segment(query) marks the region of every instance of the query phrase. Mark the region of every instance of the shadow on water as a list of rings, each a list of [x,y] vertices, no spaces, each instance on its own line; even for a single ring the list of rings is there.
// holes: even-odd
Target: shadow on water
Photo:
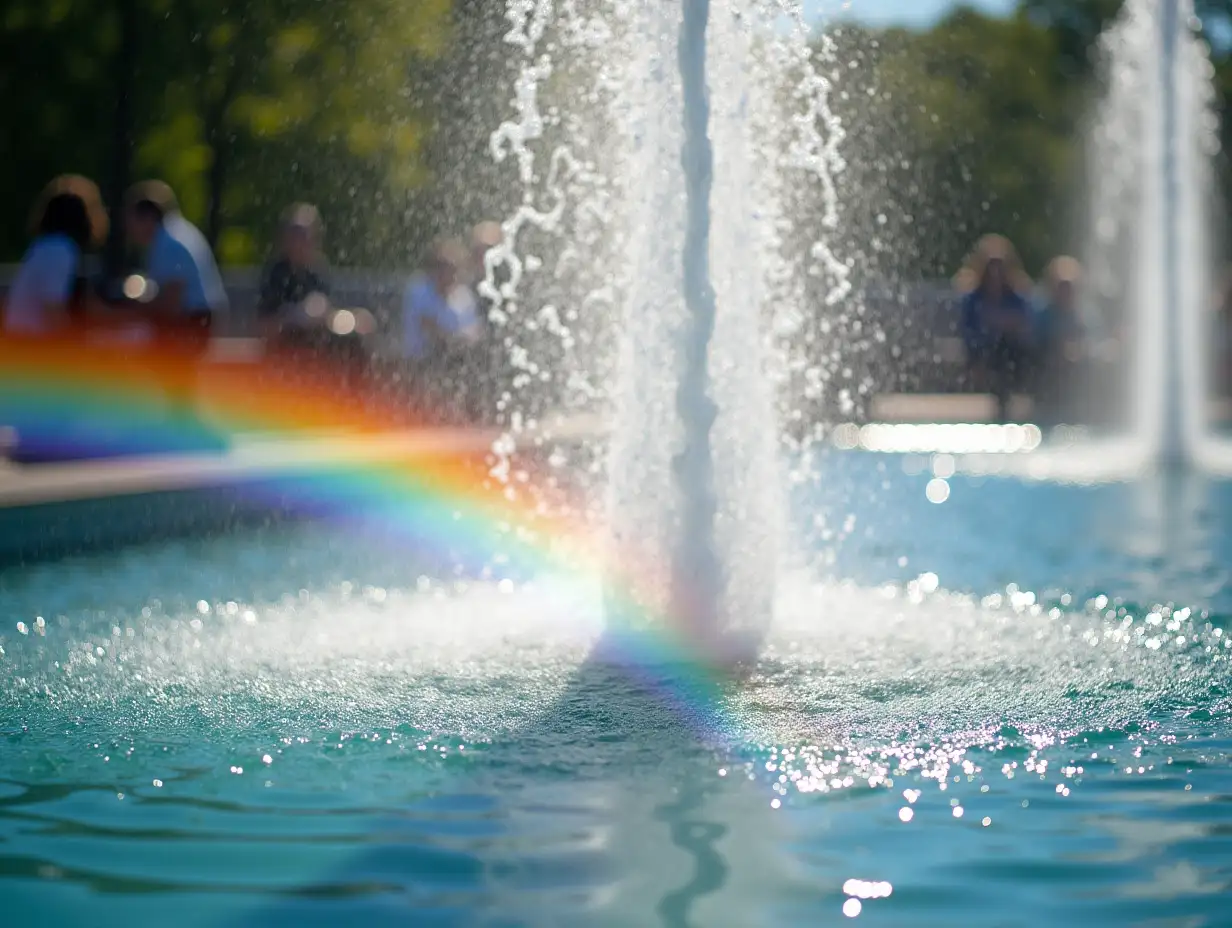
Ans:
[[[144,924],[173,918],[183,928],[230,926],[435,925],[655,924],[664,926],[755,925],[768,919],[764,888],[783,881],[766,794],[736,772],[734,746],[724,743],[719,688],[689,667],[652,669],[616,658],[628,644],[604,637],[574,673],[549,709],[529,723],[446,763],[351,742],[330,763],[345,784],[324,787],[273,766],[280,789],[268,794],[244,788],[240,778],[219,778],[217,762],[174,772],[166,790],[143,787],[129,773],[111,782],[0,783],[0,879],[13,889],[8,910],[12,926],[79,919],[85,910],[97,926]],[[374,793],[369,779],[380,765],[386,768]],[[270,734],[253,731],[238,738],[258,743]]]
[[[230,923],[254,926],[335,924],[343,916],[372,925],[403,924],[429,925],[654,924],[676,928],[707,925],[753,925],[767,919],[764,901],[730,879],[737,866],[749,876],[775,870],[766,799],[749,796],[751,784],[718,777],[728,751],[710,725],[715,713],[699,701],[697,681],[689,668],[685,680],[674,680],[670,669],[652,672],[615,663],[609,641],[602,641],[572,678],[550,711],[525,730],[509,733],[479,753],[448,785],[448,795],[432,791],[408,800],[407,808],[375,819],[356,851],[324,874],[278,893]],[[483,823],[482,834],[461,839],[447,827],[461,815]],[[423,810],[439,814],[446,828],[435,836]]]
[[[6,767],[21,780],[0,780],[0,880],[16,888],[9,911],[15,925],[78,920],[85,910],[98,926],[140,924],[174,917],[181,927],[229,925],[332,925],[351,918],[373,925],[658,924],[672,926],[756,924],[751,886],[772,867],[766,796],[752,796],[747,777],[718,777],[729,751],[720,728],[720,690],[689,667],[649,671],[611,635],[602,637],[564,683],[544,678],[555,697],[548,708],[522,714],[527,723],[438,764],[351,743],[322,769],[274,767],[278,790],[257,793],[224,775],[229,760],[335,711],[325,697],[279,718],[283,699],[249,705],[221,692],[208,717],[176,691],[149,695],[165,712],[122,707],[129,691],[115,690],[113,710],[77,729],[69,689],[64,708],[28,706],[0,734],[16,746]],[[140,625],[143,605],[161,601],[152,623],[196,613],[201,601],[279,604],[292,590],[414,586],[406,549],[378,532],[373,545],[333,526],[272,527],[223,539],[174,542],[0,575],[0,589],[70,620],[64,631],[90,637],[113,623]],[[148,760],[95,782],[72,769],[104,771],[100,738],[129,739]],[[198,769],[175,769],[166,790],[148,785],[169,768],[150,754],[178,741],[187,743]],[[38,754],[39,740],[63,735],[62,747]],[[60,640],[21,638],[27,650]],[[21,731],[25,721],[43,719],[38,733]],[[378,717],[396,718],[399,708],[385,705]],[[403,739],[432,737],[410,729]]]

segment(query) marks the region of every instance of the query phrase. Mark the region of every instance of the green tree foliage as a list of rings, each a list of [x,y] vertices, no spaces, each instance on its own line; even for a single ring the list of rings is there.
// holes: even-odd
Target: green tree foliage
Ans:
[[[961,7],[928,31],[880,30],[845,25],[836,35],[844,68],[835,78],[843,92],[837,105],[849,134],[844,191],[856,204],[844,221],[860,231],[853,245],[864,249],[869,269],[909,277],[949,277],[980,233],[1004,232],[1018,245],[1029,268],[1037,273],[1053,254],[1080,250],[1086,204],[1085,179],[1096,167],[1084,164],[1085,129],[1098,98],[1099,38],[1120,12],[1123,0],[1023,0],[1014,14],[998,19]],[[1232,94],[1232,0],[1199,0],[1198,7],[1212,49],[1225,151],[1232,145],[1232,119],[1227,103]],[[1227,157],[1220,159],[1224,190],[1232,191]]]
[[[0,149],[4,166],[0,174],[0,256],[10,260],[19,255],[26,239],[28,211],[42,185],[55,174],[72,171],[101,179],[108,171],[110,151],[108,143],[116,90],[110,62],[119,43],[118,18],[108,10],[95,17],[81,15],[86,4],[63,0],[8,0],[0,14],[0,63]]]
[[[380,263],[403,258],[408,206],[430,176],[424,155],[438,93],[434,65],[447,51],[453,25],[450,0],[352,0],[345,4],[296,0],[10,0],[0,18],[0,90],[11,103],[0,109],[7,168],[0,182],[7,208],[0,231],[0,252],[12,259],[24,239],[22,209],[48,177],[69,169],[103,179],[115,172],[112,156],[123,5],[133,5],[136,35],[133,96],[134,141],[130,174],[164,177],[175,187],[190,218],[200,223],[228,261],[259,259],[279,208],[293,199],[315,200],[331,222],[338,259]]]
[[[848,30],[839,36],[844,61],[854,52],[859,62],[855,75],[839,75],[840,86],[857,85],[858,93],[844,95],[840,105],[845,123],[854,127],[846,183],[869,201],[881,227],[877,238],[895,250],[871,265],[911,276],[948,277],[976,237],[989,230],[1004,231],[1015,239],[1028,262],[1037,266],[1066,244],[1064,232],[1073,220],[1071,179],[1077,171],[1079,116],[1075,87],[1053,66],[1060,46],[1055,34],[1021,14],[1000,19],[961,9],[927,32]]]

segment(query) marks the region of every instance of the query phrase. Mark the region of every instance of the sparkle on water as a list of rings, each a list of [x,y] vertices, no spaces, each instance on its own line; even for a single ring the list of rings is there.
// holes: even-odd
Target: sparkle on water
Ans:
[[[171,914],[190,925],[261,924],[348,917],[393,921],[410,906],[447,924],[473,921],[720,924],[827,920],[860,904],[859,918],[949,924],[989,912],[1062,922],[1079,914],[1107,924],[1184,912],[1215,925],[1232,872],[1223,832],[1232,821],[1227,682],[1232,649],[1226,579],[1232,537],[1212,515],[1232,509],[1232,485],[1197,483],[1160,511],[1137,484],[1091,488],[953,477],[954,496],[938,507],[923,497],[930,473],[879,472],[877,457],[851,451],[826,465],[832,497],[797,499],[801,511],[820,512],[850,493],[865,501],[839,550],[864,572],[851,581],[785,576],[760,660],[743,681],[718,691],[716,708],[693,703],[670,681],[635,679],[592,659],[605,628],[594,578],[542,576],[512,582],[416,575],[412,555],[319,525],[147,548],[5,574],[4,672],[0,812],[6,896],[21,925],[59,913],[100,924],[143,923]],[[982,561],[966,552],[990,505],[1012,514]],[[1086,558],[1070,520],[1092,530],[1103,522],[1111,547]],[[1189,607],[1095,592],[1173,589]],[[718,731],[700,731],[693,719],[707,709],[718,711]],[[1206,527],[1196,538],[1168,530],[1172,521]],[[857,574],[840,560],[834,576]]]

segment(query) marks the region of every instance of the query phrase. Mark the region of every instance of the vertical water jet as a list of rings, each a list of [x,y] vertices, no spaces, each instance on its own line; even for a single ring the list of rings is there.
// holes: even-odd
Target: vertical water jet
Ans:
[[[1168,469],[1195,465],[1207,444],[1203,411],[1206,400],[1203,316],[1210,290],[1209,217],[1210,163],[1215,136],[1212,73],[1207,48],[1195,32],[1193,0],[1128,0],[1119,18],[1102,40],[1106,93],[1097,115],[1090,158],[1092,169],[1092,237],[1086,254],[1095,295],[1111,310],[1130,305],[1134,346],[1130,359],[1132,434],[1143,463]]]
[[[703,640],[717,629],[722,588],[721,567],[713,545],[716,510],[711,434],[718,410],[709,392],[709,348],[715,326],[716,296],[709,276],[710,206],[714,162],[709,130],[709,104],[706,69],[706,34],[709,18],[709,0],[684,0],[678,55],[682,89],[684,137],[681,156],[685,176],[686,222],[683,256],[683,293],[688,316],[681,341],[681,370],[675,401],[683,429],[683,448],[672,463],[682,503],[680,539],[673,557],[671,600],[672,616],[686,631]]]
[[[1181,230],[1178,215],[1180,200],[1178,161],[1179,132],[1177,83],[1178,45],[1180,37],[1179,0],[1160,0],[1158,29],[1160,38],[1160,105],[1161,109],[1159,182],[1160,186],[1160,218],[1163,304],[1159,309],[1167,319],[1163,327],[1162,362],[1164,369],[1162,381],[1164,390],[1159,431],[1158,461],[1165,467],[1183,467],[1190,455],[1188,444],[1190,430],[1185,427],[1185,418],[1194,411],[1186,408],[1182,377],[1181,345],[1182,313],[1186,312],[1180,277],[1179,247]]]

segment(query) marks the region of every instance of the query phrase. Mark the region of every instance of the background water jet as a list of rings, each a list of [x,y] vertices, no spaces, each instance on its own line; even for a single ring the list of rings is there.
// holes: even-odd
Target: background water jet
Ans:
[[[1146,460],[1165,466],[1193,465],[1207,439],[1203,412],[1207,400],[1205,371],[1210,362],[1203,347],[1206,308],[1211,297],[1210,219],[1207,203],[1211,182],[1210,158],[1215,137],[1211,65],[1204,44],[1193,32],[1195,21],[1191,0],[1131,0],[1102,41],[1106,90],[1096,120],[1089,156],[1092,185],[1090,231],[1087,257],[1093,292],[1105,319],[1127,318],[1133,343],[1130,400],[1131,431]]]

